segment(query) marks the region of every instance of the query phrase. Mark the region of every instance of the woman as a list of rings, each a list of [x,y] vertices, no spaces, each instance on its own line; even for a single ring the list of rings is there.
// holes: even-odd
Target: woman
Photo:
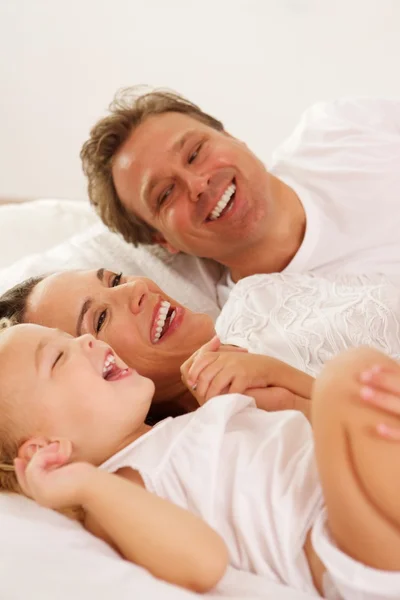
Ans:
[[[60,329],[74,336],[89,333],[111,345],[127,364],[154,381],[156,387],[151,417],[157,421],[166,416],[181,414],[196,409],[204,397],[190,386],[190,391],[182,380],[181,365],[187,361],[183,374],[191,367],[193,360],[187,360],[202,347],[201,357],[208,351],[216,353],[242,350],[226,346],[222,349],[212,339],[215,334],[214,324],[207,314],[193,312],[166,295],[153,281],[142,277],[123,276],[103,269],[95,271],[68,271],[28,280],[6,292],[0,299],[0,318],[7,317],[18,323],[28,322]],[[269,385],[275,389],[266,402],[264,393],[261,408],[300,408],[307,414],[311,387],[311,379],[287,365],[271,358],[273,373]],[[238,391],[245,392],[245,381]],[[251,394],[254,398],[258,394],[252,389]]]
[[[244,347],[252,352],[271,356],[271,368],[274,374],[269,385],[288,388],[294,374],[299,378],[298,370],[317,376],[326,360],[351,347],[367,345],[400,359],[399,331],[400,327],[399,292],[380,275],[373,278],[347,276],[332,280],[301,274],[276,274],[272,275],[258,275],[241,280],[234,288],[216,324],[216,329],[223,343]],[[198,403],[182,381],[180,367],[195,352],[212,338],[215,332],[211,318],[204,314],[194,313],[164,294],[156,284],[149,279],[127,276],[100,269],[96,271],[68,271],[25,282],[4,294],[0,300],[0,317],[11,317],[18,322],[30,322],[61,329],[71,334],[90,333],[110,344],[125,362],[156,382],[155,404],[162,402],[163,414],[175,414],[196,408]],[[290,389],[296,395],[278,399],[280,408],[292,407],[297,396],[304,397],[303,379],[300,388]],[[197,400],[204,401],[204,385],[199,385],[195,391]],[[201,378],[210,377],[210,369],[203,373],[195,367],[196,374]],[[277,399],[272,396],[266,408],[277,408]],[[186,381],[191,362],[182,370]],[[212,357],[203,355],[202,360],[210,361]],[[282,361],[278,370],[276,359]],[[296,368],[291,372],[289,365]]]

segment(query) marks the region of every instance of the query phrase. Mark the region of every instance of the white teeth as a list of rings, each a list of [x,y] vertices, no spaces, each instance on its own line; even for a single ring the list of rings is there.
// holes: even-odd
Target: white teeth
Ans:
[[[113,365],[115,365],[116,361],[114,355],[110,354],[109,354],[105,360],[103,368],[103,377],[105,377],[110,371]]]
[[[171,306],[169,302],[164,299],[161,303],[158,313],[155,320],[156,324],[156,328],[155,333],[152,340],[152,343],[156,343],[160,339],[161,333],[165,323],[170,306]]]
[[[232,182],[225,191],[209,216],[209,220],[216,220],[220,215],[227,205],[231,199],[236,190],[236,185]]]

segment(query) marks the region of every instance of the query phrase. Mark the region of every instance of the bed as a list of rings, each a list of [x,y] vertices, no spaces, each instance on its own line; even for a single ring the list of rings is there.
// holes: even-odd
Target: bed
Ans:
[[[38,200],[31,202],[16,203],[4,202],[0,204],[0,230],[2,246],[0,254],[0,293],[26,277],[67,268],[97,268],[101,266],[138,275],[144,274],[153,279],[172,296],[193,309],[206,312],[215,318],[219,312],[215,284],[219,276],[219,269],[213,263],[205,263],[193,257],[177,255],[170,258],[157,249],[135,248],[105,229],[87,203],[79,201],[55,200]],[[108,546],[62,515],[40,507],[26,498],[0,493],[0,527],[2,542],[0,552],[0,596],[2,600],[16,600],[28,597],[34,600],[91,600],[123,600],[161,598],[168,600],[189,600],[196,595],[159,581],[151,576],[143,569],[123,560]],[[208,597],[245,599],[260,598],[275,600],[308,600],[310,596],[270,582],[260,577],[229,569],[222,582]]]

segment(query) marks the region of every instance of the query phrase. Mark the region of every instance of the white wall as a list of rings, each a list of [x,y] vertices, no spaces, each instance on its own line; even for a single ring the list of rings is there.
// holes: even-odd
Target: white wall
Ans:
[[[242,137],[267,160],[271,150],[291,129],[303,109],[316,100],[355,94],[367,95],[400,96],[400,0],[0,0],[0,197],[85,197],[85,184],[80,168],[79,151],[91,125],[103,114],[117,88],[138,83],[168,86],[180,91],[223,120],[232,133]]]

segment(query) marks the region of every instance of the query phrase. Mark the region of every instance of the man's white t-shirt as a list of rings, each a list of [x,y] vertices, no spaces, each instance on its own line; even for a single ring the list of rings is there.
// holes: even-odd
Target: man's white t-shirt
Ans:
[[[310,271],[320,275],[339,273],[365,274],[384,273],[396,283],[400,282],[400,101],[363,98],[356,98],[316,104],[306,111],[292,135],[273,153],[269,171],[293,189],[303,204],[306,216],[306,232],[301,247],[284,272],[295,273]],[[219,285],[219,298],[221,305],[226,301],[229,291],[234,285],[230,277],[224,276]]]

